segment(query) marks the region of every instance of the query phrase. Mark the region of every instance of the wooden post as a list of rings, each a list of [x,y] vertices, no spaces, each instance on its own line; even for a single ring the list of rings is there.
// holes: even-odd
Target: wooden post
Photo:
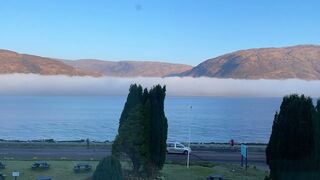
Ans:
[[[245,165],[246,163],[246,171],[248,166],[247,163],[248,155],[247,154],[247,150],[246,153],[246,160],[245,158],[246,162]]]
[[[243,156],[241,154],[241,167],[243,167]]]

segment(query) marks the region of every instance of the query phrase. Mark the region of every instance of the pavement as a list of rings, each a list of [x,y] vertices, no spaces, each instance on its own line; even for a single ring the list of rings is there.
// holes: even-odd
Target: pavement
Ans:
[[[48,160],[57,159],[80,160],[98,160],[102,158],[111,154],[111,145],[100,145],[90,146],[89,148],[84,145],[50,145],[36,144],[28,145],[6,144],[4,145],[0,143],[0,159],[7,159],[27,160],[38,159]],[[239,148],[237,147],[232,148],[216,146],[205,148],[200,148],[194,147],[190,156],[190,162],[211,162],[234,163],[240,163],[241,157]],[[266,161],[264,147],[252,148],[251,149],[249,145],[248,154],[248,164],[255,165],[266,166]],[[167,154],[167,161],[179,163],[185,163],[188,155],[177,154]]]

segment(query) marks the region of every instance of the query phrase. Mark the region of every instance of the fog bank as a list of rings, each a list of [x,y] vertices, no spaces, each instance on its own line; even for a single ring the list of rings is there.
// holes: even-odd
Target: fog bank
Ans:
[[[238,96],[261,97],[280,97],[289,94],[296,93],[316,97],[320,97],[320,81],[308,81],[295,79],[283,80],[249,80],[227,79],[205,78],[207,77],[195,78],[188,77],[184,78],[175,77],[161,78],[147,78],[143,77],[131,78],[103,77],[72,77],[60,75],[52,76],[46,76],[31,74],[12,74],[8,75],[0,75],[0,95],[127,95],[130,84],[135,83],[141,84],[144,87],[151,87],[156,84],[167,85],[167,94],[170,96]]]

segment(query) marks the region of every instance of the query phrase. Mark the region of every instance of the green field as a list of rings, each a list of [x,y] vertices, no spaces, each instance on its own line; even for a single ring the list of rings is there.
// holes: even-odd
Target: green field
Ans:
[[[166,164],[161,172],[161,176],[162,176],[167,180],[177,180],[181,179],[186,180],[204,180],[210,174],[219,174],[223,175],[227,179],[234,179],[238,180],[244,179],[248,180],[263,179],[267,172],[260,168],[251,167],[246,171],[237,165],[225,164],[213,164],[201,166],[202,165],[192,165],[189,170],[185,166],[174,164]],[[12,171],[20,171],[20,176],[17,180],[32,180],[39,176],[51,176],[53,180],[84,180],[89,179],[93,171],[90,172],[76,173],[73,172],[73,166],[79,161],[47,161],[50,165],[50,169],[46,170],[31,170],[31,165],[33,161],[4,160],[3,163],[6,164],[6,169],[1,171],[8,177],[5,179],[12,179],[11,175]],[[84,161],[91,164],[95,168],[98,162],[96,161]]]
[[[162,172],[162,173],[165,178],[165,179],[172,180],[182,179],[185,180],[205,180],[208,175],[212,174],[216,174],[223,175],[225,179],[230,180],[259,180],[264,179],[265,176],[268,175],[268,171],[262,168],[252,167],[248,167],[247,171],[239,166],[240,165],[226,164],[219,164],[213,165],[211,167],[207,167],[198,165],[191,166],[189,170],[184,166],[178,165],[174,165],[166,164]]]
[[[48,176],[52,177],[53,180],[82,180],[86,179],[91,176],[92,172],[86,173],[74,173],[73,170],[73,166],[78,162],[74,161],[46,161],[50,164],[50,168],[47,170],[31,170],[31,166],[34,161],[17,161],[12,160],[8,161],[2,161],[6,166],[6,168],[2,171],[5,175],[10,176],[11,176],[12,171],[19,171],[21,176],[17,179],[20,180],[33,180],[37,178],[35,177],[42,176]],[[96,166],[98,162],[97,161],[93,161],[89,163],[93,165],[93,167],[97,167]],[[9,178],[5,178],[7,179],[11,179],[11,177]]]
[[[160,174],[167,180],[176,180],[183,179],[187,180],[206,179],[207,176],[211,174],[221,174],[227,179],[233,179],[237,180],[246,179],[250,180],[257,179],[263,179],[268,173],[266,172],[267,166],[255,168],[252,165],[247,172],[238,165],[234,165],[225,163],[211,163],[191,162],[192,166],[188,169],[182,164],[171,164],[174,163],[168,160]],[[21,176],[17,180],[32,180],[39,176],[45,175],[50,176],[55,180],[84,180],[90,178],[93,171],[86,173],[73,173],[73,166],[79,162],[79,161],[73,161],[74,159],[64,157],[56,158],[44,158],[51,166],[50,170],[38,171],[31,170],[31,165],[35,160],[42,160],[36,157],[2,157],[0,161],[7,165],[6,169],[2,170],[3,173],[7,175],[7,179],[12,179],[11,172],[16,170],[21,172]],[[12,142],[3,142],[0,143],[2,147],[28,149],[36,148],[47,149],[77,149],[77,147],[82,148],[86,148],[86,143],[67,142],[59,143],[33,142],[28,143]],[[191,146],[195,149],[210,149],[214,150],[218,149],[221,150],[225,149],[229,151],[230,147],[228,144],[194,144]],[[111,148],[112,143],[91,143],[90,148],[94,149]],[[88,158],[88,161],[80,161],[82,162],[87,162],[95,168],[98,162],[96,158]],[[257,152],[265,149],[265,145],[250,145],[249,149],[254,147]],[[130,169],[127,163],[123,163],[127,160],[122,159],[123,169]]]

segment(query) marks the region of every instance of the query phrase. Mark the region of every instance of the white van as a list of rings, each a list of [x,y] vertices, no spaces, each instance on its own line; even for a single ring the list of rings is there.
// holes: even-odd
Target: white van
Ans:
[[[178,142],[168,142],[167,145],[167,153],[172,153],[187,154],[189,150],[189,153],[191,153],[191,148],[189,148]]]

